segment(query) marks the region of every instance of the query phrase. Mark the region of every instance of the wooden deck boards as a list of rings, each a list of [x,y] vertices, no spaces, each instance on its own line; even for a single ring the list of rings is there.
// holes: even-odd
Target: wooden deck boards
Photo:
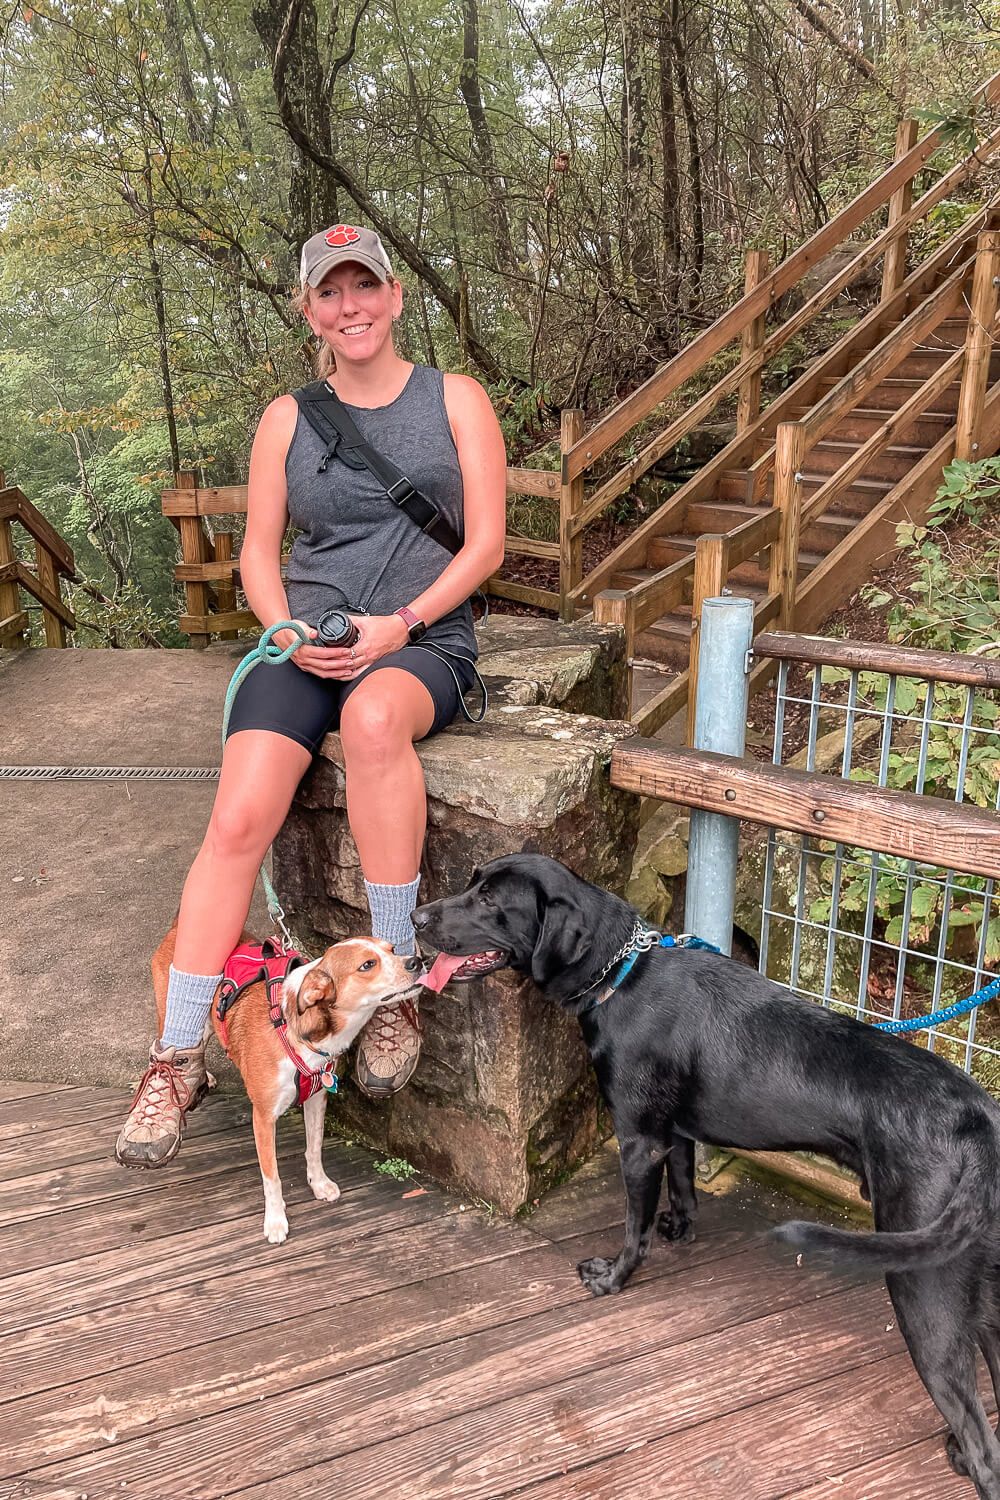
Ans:
[[[593,1300],[581,1291],[572,1264],[580,1255],[615,1248],[622,1197],[613,1153],[606,1152],[545,1201],[527,1223],[509,1223],[437,1191],[379,1175],[368,1153],[330,1140],[326,1166],[344,1190],[338,1205],[314,1203],[305,1186],[300,1118],[286,1117],[278,1140],[292,1233],[284,1246],[272,1248],[261,1235],[262,1197],[244,1100],[214,1099],[195,1115],[183,1152],[171,1169],[149,1174],[123,1172],[110,1157],[116,1123],[127,1100],[110,1090],[0,1087],[0,1500],[214,1499],[220,1497],[330,1496],[340,1500],[488,1500],[514,1494],[532,1500],[779,1500],[970,1500],[972,1488],[952,1475],[943,1458],[940,1423],[903,1350],[883,1285],[797,1268],[760,1233],[788,1209],[762,1192],[736,1190],[703,1198],[701,1236],[691,1247],[659,1249],[622,1297]]]

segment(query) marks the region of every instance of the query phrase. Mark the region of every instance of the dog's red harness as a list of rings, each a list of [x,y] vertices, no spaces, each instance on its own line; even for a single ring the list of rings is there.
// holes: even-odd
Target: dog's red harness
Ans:
[[[266,988],[269,1016],[284,1050],[294,1065],[297,1102],[302,1105],[322,1087],[334,1094],[337,1090],[337,1076],[331,1063],[315,1069],[309,1067],[291,1045],[287,1033],[287,1023],[281,1007],[281,987],[288,974],[305,963],[300,953],[273,937],[260,944],[247,943],[234,950],[225,963],[216,1009],[222,1043],[228,1054],[229,1044],[227,1014],[252,985],[263,982]]]

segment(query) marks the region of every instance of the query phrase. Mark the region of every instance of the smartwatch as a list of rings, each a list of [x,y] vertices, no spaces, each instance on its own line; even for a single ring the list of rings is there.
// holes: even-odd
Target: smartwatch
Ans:
[[[426,634],[427,626],[409,607],[402,607],[393,612],[401,618],[407,627],[409,643],[416,643]]]

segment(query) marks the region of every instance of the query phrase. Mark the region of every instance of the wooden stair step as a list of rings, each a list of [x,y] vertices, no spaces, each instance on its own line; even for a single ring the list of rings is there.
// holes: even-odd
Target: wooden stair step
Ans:
[[[689,504],[685,522],[692,532],[705,533],[725,532],[763,513],[768,507],[717,499]],[[856,524],[856,518],[834,512],[828,512],[818,520],[805,526],[800,534],[800,546],[807,550],[820,552],[824,556],[843,540]]]
[[[864,471],[866,478],[895,481],[903,477],[926,455],[927,447],[901,443],[888,445],[872,458]],[[861,444],[845,439],[835,438],[831,435],[818,443],[808,452],[807,461],[810,471],[827,475],[832,475],[857,452]]]
[[[694,534],[678,533],[652,539],[647,550],[646,565],[654,571],[659,571],[677,561],[694,553],[698,537]],[[761,577],[762,569],[754,560],[750,559],[732,571],[730,579],[755,582]],[[800,575],[808,573],[820,563],[825,555],[823,551],[800,549],[798,556]]]
[[[923,342],[927,344],[939,344],[947,347],[950,352],[965,345],[968,335],[968,316],[961,316],[943,320],[931,334],[927,336]]]
[[[893,375],[897,377],[907,377],[918,376],[925,380],[935,373],[945,361],[955,353],[954,349],[946,346],[933,347],[928,345],[911,351],[894,369]],[[1000,351],[995,350],[991,356],[989,367],[990,376],[995,380],[1000,373]]]
[[[865,410],[876,410],[883,413],[895,411],[925,383],[919,377],[894,374],[867,393],[865,399]],[[957,379],[936,396],[934,409],[936,414],[950,414],[953,420],[957,409],[960,385]],[[818,395],[824,394],[838,382],[836,377],[822,377],[818,384]]]
[[[864,515],[894,487],[896,481],[871,478],[855,479],[833,502],[827,513],[840,513],[856,517]],[[749,476],[747,470],[732,470],[724,472],[720,479],[718,494],[720,498],[738,501],[747,499]],[[803,471],[802,488],[806,494],[816,492],[831,476],[809,468]],[[769,499],[773,491],[773,470],[767,475],[766,493]]]
[[[648,581],[654,576],[657,570],[653,568],[636,566],[622,570],[614,575],[613,588],[627,589]],[[740,592],[745,593],[747,597],[762,598],[766,595],[766,580],[747,581],[741,588]],[[677,604],[675,613],[690,615],[690,607],[686,604]]]
[[[857,446],[866,441],[880,429],[892,413],[890,408],[863,407],[854,409],[833,429],[825,441],[841,441]],[[902,434],[906,443],[926,451],[945,435],[954,423],[955,417],[953,412],[938,410],[926,412],[912,421]],[[791,410],[789,420],[800,420],[806,413],[807,407]]]

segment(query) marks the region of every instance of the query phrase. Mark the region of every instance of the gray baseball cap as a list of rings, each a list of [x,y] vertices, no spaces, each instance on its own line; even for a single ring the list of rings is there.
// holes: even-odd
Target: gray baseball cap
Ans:
[[[314,235],[304,244],[301,255],[300,274],[302,286],[317,287],[333,267],[344,262],[359,262],[373,271],[383,283],[392,275],[392,268],[379,236],[371,229],[345,224],[337,224]]]

